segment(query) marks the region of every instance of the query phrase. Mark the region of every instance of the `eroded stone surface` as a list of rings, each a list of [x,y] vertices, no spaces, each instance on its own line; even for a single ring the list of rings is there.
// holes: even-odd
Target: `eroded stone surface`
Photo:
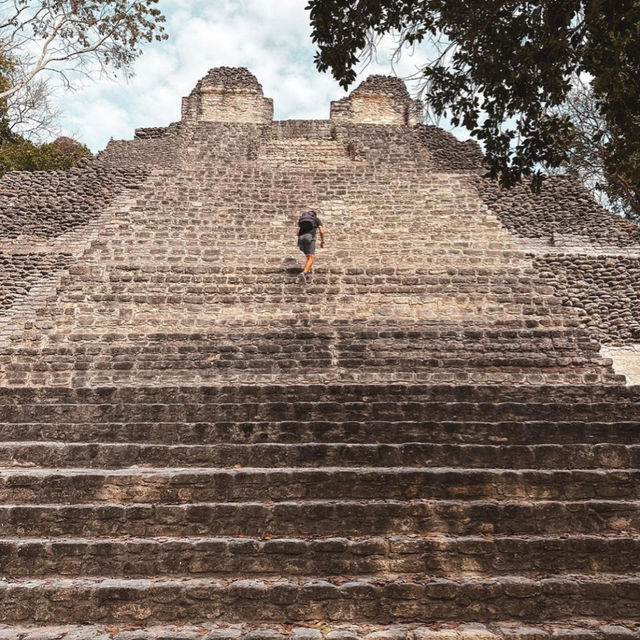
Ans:
[[[629,385],[640,385],[640,342],[633,344],[628,344],[624,346],[605,346],[602,350],[603,355],[612,359],[614,368],[617,373],[625,376]]]

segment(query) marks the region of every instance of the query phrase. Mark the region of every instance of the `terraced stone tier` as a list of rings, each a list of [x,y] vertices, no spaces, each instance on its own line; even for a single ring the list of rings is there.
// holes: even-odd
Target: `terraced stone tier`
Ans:
[[[225,581],[192,578],[147,580],[83,579],[18,580],[0,585],[0,614],[5,622],[72,623],[84,617],[96,620],[117,620],[122,623],[134,623],[144,620],[168,622],[181,618],[191,620],[214,620],[224,616],[230,623],[245,620],[274,621],[304,621],[313,619],[384,624],[428,619],[441,621],[460,620],[468,606],[473,609],[475,619],[481,622],[508,619],[538,621],[541,608],[549,619],[559,621],[573,617],[636,619],[640,577],[603,574],[597,578],[581,576],[544,578],[537,580],[521,577],[481,579],[434,579],[417,581],[373,580],[344,578],[332,581],[313,578],[291,578],[268,581],[256,579]]]
[[[185,467],[260,467],[265,468],[285,466],[305,468],[322,467],[391,467],[420,468],[424,466],[485,468],[509,468],[518,464],[533,469],[553,469],[561,465],[567,469],[632,469],[640,467],[640,444],[623,445],[607,443],[595,444],[488,445],[478,444],[440,444],[416,442],[395,444],[300,443],[202,444],[182,444],[176,445],[129,443],[89,443],[40,441],[0,442],[0,465],[17,467],[35,465],[52,468],[77,468],[108,469],[131,466],[157,468],[173,463]]]
[[[629,469],[612,471],[590,470],[515,470],[430,468],[426,469],[352,467],[346,468],[324,467],[280,470],[257,468],[231,469],[192,469],[90,470],[81,469],[61,470],[4,470],[0,483],[0,502],[5,503],[91,503],[129,502],[177,504],[219,501],[258,501],[261,497],[269,500],[360,499],[464,499],[511,500],[524,497],[541,500],[640,499],[640,469]]]
[[[321,538],[180,537],[142,538],[5,538],[0,543],[0,570],[4,576],[14,578],[85,575],[95,577],[145,578],[159,575],[213,577],[234,579],[240,576],[272,576],[355,575],[388,574],[421,580],[424,576],[445,577],[458,573],[472,576],[524,574],[544,577],[552,565],[555,574],[604,573],[624,573],[630,565],[640,562],[640,540],[632,535],[618,536],[575,535],[509,536],[458,536],[413,534],[349,538],[341,537]]]
[[[565,535],[569,533],[595,535],[640,534],[640,502],[632,500],[589,500],[561,501],[528,499],[495,501],[479,500],[358,500],[334,499],[304,501],[197,503],[171,505],[130,503],[82,504],[69,505],[51,504],[42,505],[14,504],[0,505],[0,521],[6,534],[12,537],[24,535],[31,537],[56,536],[65,538],[76,536],[100,537],[121,536],[233,536],[326,536],[328,532],[346,536],[401,534],[494,535]]]

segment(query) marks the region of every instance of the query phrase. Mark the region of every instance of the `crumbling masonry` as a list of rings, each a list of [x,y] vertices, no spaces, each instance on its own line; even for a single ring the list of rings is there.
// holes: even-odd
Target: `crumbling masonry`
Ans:
[[[5,640],[152,639],[347,640],[366,636],[372,640],[630,640],[640,637],[640,444],[640,268],[640,229],[601,210],[577,182],[557,177],[537,196],[524,187],[505,192],[484,177],[479,147],[421,123],[421,109],[400,80],[373,75],[348,97],[332,103],[330,120],[273,122],[273,104],[247,69],[212,69],[183,102],[181,123],[139,130],[132,141],[112,142],[99,156],[68,172],[12,173],[0,180],[0,622]],[[329,235],[312,284],[303,287],[294,277],[301,265],[293,236],[298,214],[308,206],[319,209]]]

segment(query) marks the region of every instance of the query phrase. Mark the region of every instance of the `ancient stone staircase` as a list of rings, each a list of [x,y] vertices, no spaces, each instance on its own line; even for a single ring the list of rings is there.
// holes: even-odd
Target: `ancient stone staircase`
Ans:
[[[268,124],[260,120],[249,124],[189,121],[172,130],[172,154],[152,161],[144,177],[91,222],[91,234],[60,268],[52,286],[23,296],[30,320],[0,336],[0,597],[0,638],[22,640],[148,640],[286,640],[498,640],[630,640],[640,635],[640,488],[640,398],[598,353],[599,345],[560,301],[460,170],[442,170],[440,137],[425,141],[420,127],[332,122]],[[319,207],[328,237],[311,284],[301,285],[294,237],[297,214],[307,206]],[[153,131],[142,140],[144,155],[154,149]],[[199,111],[192,93],[188,114]],[[127,156],[121,142],[112,153]]]
[[[320,621],[330,625],[401,625],[406,634],[418,623],[438,630],[443,624],[483,623],[485,633],[518,637],[512,626],[549,625],[579,625],[600,636],[606,620],[635,624],[640,580],[630,569],[638,561],[640,513],[637,431],[640,408],[634,393],[622,387],[567,388],[308,385],[90,390],[5,390],[2,394],[0,512],[3,533],[0,613],[3,623],[53,625],[87,622],[123,627],[189,622],[207,630],[212,623],[296,624]]]

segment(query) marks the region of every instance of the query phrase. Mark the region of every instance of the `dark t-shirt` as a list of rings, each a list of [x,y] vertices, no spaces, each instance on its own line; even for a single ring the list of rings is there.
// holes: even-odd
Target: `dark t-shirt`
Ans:
[[[298,231],[298,236],[309,234],[313,236],[315,238],[317,234],[317,228],[323,226],[321,220],[316,216],[314,220],[312,221],[314,225],[313,229],[311,230],[303,231],[300,227]]]

